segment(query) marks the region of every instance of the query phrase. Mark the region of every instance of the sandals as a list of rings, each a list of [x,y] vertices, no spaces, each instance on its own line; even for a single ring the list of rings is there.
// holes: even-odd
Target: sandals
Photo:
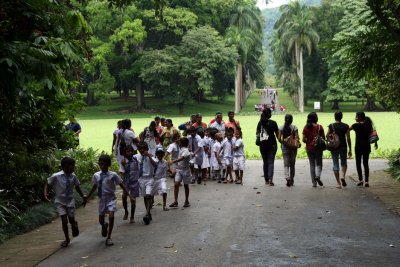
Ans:
[[[183,206],[184,207],[190,207],[190,203],[189,202],[185,202]]]
[[[173,203],[168,206],[174,208],[178,207],[178,203],[177,202],[173,202]]]
[[[343,187],[346,187],[347,186],[347,182],[346,184],[345,178],[341,178],[340,181],[341,179],[341,183]]]
[[[323,186],[323,184],[321,180],[319,179],[321,178],[315,178],[315,179],[319,186]]]
[[[61,248],[62,247],[68,247],[68,246],[70,242],[69,240],[66,240],[60,243]]]
[[[367,182],[365,182],[364,187],[369,187],[369,183]]]
[[[107,240],[106,238],[105,245],[108,246],[113,246],[114,244],[112,240],[113,239],[108,238]]]
[[[359,186],[363,186],[364,184],[364,182],[362,181],[360,181],[355,185]]]
[[[236,179],[235,184],[242,184],[242,180],[237,180]]]
[[[169,209],[168,208],[164,206],[163,209],[163,211],[169,211]]]
[[[108,233],[108,223],[104,223],[102,226],[101,236],[102,235],[104,237],[106,237]]]
[[[78,222],[76,220],[75,223],[71,225],[72,231],[72,235],[73,237],[77,237],[79,234]]]
[[[229,182],[227,180],[223,180],[222,183],[227,184]]]

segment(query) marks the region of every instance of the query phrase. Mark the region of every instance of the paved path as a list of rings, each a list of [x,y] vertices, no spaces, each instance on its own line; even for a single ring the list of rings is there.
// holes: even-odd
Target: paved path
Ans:
[[[324,168],[322,177],[325,187],[312,188],[309,176],[308,164],[306,160],[299,160],[297,164],[297,173],[294,187],[288,188],[284,184],[282,161],[278,159],[275,164],[275,187],[265,186],[261,177],[262,161],[248,161],[244,185],[226,185],[209,182],[205,185],[191,186],[191,207],[186,209],[180,208],[164,212],[157,205],[153,212],[153,222],[147,227],[142,222],[143,204],[139,202],[136,218],[137,224],[128,224],[122,220],[122,209],[117,214],[113,238],[115,245],[111,247],[105,247],[104,240],[100,235],[100,228],[97,223],[96,201],[92,201],[85,209],[79,209],[77,216],[81,227],[81,235],[73,240],[68,248],[59,249],[58,244],[63,237],[58,220],[35,231],[12,239],[0,246],[0,266],[33,266],[48,256],[39,266],[229,266],[279,266],[294,265],[317,266],[400,266],[400,217],[394,213],[400,212],[400,187],[381,171],[388,168],[383,160],[371,160],[372,171],[371,188],[358,188],[350,179],[347,189],[336,189],[330,160],[324,160]],[[349,173],[355,173],[354,163],[352,160],[349,164]],[[184,201],[180,198],[181,206]]]

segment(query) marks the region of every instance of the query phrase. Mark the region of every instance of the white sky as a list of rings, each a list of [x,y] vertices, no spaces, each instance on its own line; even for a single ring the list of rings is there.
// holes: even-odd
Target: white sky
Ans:
[[[284,4],[286,4],[290,1],[288,0],[271,0],[269,4],[267,5],[265,4],[265,0],[257,0],[257,6],[262,10],[268,7],[269,8],[277,7],[282,5]]]

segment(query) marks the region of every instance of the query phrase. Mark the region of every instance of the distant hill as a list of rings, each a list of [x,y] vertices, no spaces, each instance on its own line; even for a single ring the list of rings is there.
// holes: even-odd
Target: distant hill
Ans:
[[[262,10],[262,14],[264,18],[265,23],[264,30],[264,39],[263,43],[267,54],[267,70],[266,68],[267,73],[273,74],[275,73],[272,54],[269,45],[269,40],[274,28],[274,25],[279,18],[280,18],[281,14],[279,7],[275,7],[277,8],[267,8]],[[314,6],[319,5],[321,4],[321,0],[300,0],[301,3],[310,6]]]

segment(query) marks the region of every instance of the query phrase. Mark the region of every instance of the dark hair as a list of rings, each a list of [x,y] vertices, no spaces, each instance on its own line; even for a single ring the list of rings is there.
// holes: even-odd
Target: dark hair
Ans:
[[[110,156],[106,154],[101,154],[103,155],[100,155],[98,162],[101,163],[99,162],[104,162],[109,166],[111,166],[111,158]]]
[[[318,122],[318,117],[316,113],[314,112],[310,112],[307,117],[307,122],[306,126],[308,129],[312,129],[313,128],[313,124]]]
[[[68,156],[66,156],[62,158],[61,161],[61,168],[63,168],[68,165],[73,165],[75,164],[75,160],[72,158]]]
[[[343,113],[340,111],[336,111],[334,115],[335,120],[337,121],[341,121],[343,117]]]
[[[229,127],[226,132],[232,134],[234,134],[234,128],[230,127]]]
[[[160,121],[165,121],[165,118],[161,117],[163,118],[160,118]]]
[[[124,154],[129,150],[132,151],[134,151],[133,147],[131,146],[127,146],[124,148],[124,152],[123,150]]]
[[[149,125],[149,127],[155,127],[156,126],[156,122],[155,121],[151,121]]]
[[[290,114],[286,114],[284,120],[285,121],[282,132],[283,136],[283,137],[287,137],[287,136],[291,135],[291,131],[290,127],[293,121],[293,116]]]
[[[268,123],[268,120],[271,118],[272,114],[271,110],[268,108],[269,109],[264,109],[260,116],[260,122],[263,127],[266,128]]]
[[[129,119],[125,119],[123,120],[122,121],[122,128],[125,130],[131,128],[131,120]]]
[[[189,134],[194,133],[196,132],[196,128],[192,126],[191,126],[185,131]]]
[[[368,137],[370,133],[373,129],[373,123],[371,119],[365,115],[365,113],[360,111],[356,113],[356,117],[357,117],[362,121],[364,122],[364,127],[365,133],[366,133]]]
[[[189,143],[188,138],[184,137],[183,136],[180,140],[181,147],[182,146],[187,147]]]
[[[149,148],[147,143],[143,141],[139,142],[137,146],[139,150],[140,149],[148,150]]]
[[[156,120],[160,120],[162,119],[158,116],[157,115],[154,119],[156,122]]]
[[[234,111],[228,111],[227,115],[228,114],[229,117],[229,114],[234,114]]]
[[[173,124],[171,119],[165,119],[165,122],[167,122],[171,124],[172,127],[173,125]]]

